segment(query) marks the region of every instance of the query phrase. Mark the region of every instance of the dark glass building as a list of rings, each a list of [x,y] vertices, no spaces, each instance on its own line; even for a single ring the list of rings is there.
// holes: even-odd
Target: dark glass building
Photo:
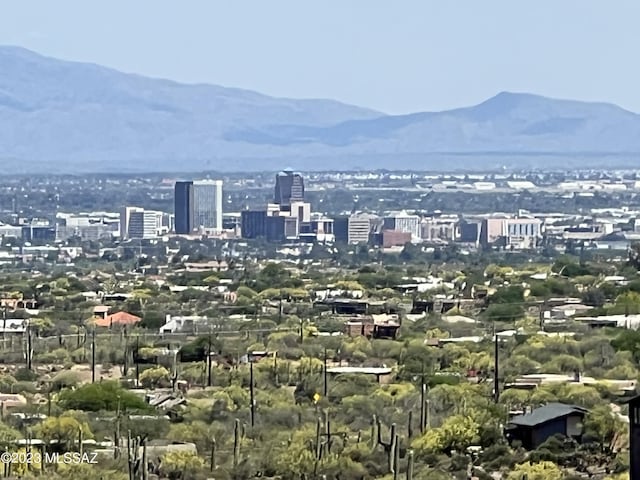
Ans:
[[[174,214],[175,212],[175,232],[178,234],[188,234],[192,231],[194,224],[193,193],[193,181],[178,181],[175,185],[174,197],[175,205]]]
[[[42,244],[51,242],[55,242],[56,238],[56,226],[28,225],[30,226],[22,226],[22,237],[24,241],[38,244]]]
[[[290,170],[279,173],[276,177],[275,193],[274,198],[274,203],[279,204],[282,210],[289,210],[292,202],[300,201],[304,201],[304,181],[301,175]]]
[[[349,217],[345,216],[341,216],[334,219],[333,232],[335,236],[335,241],[342,243],[347,243],[349,236],[348,232],[349,228]]]
[[[266,236],[266,230],[267,216],[266,211],[247,210],[241,212],[241,230],[242,238],[250,239],[254,239]]]

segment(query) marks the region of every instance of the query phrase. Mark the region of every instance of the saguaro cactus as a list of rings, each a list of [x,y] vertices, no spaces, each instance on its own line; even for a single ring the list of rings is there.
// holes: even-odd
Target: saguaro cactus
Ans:
[[[413,450],[409,450],[408,455],[407,467],[406,474],[406,480],[413,480],[414,458],[414,454]]]
[[[388,442],[382,441],[382,427],[380,419],[377,419],[377,443],[382,446],[387,454],[388,466],[388,471],[391,473],[397,474],[397,467],[399,460],[400,439],[397,433],[397,427],[395,423],[392,424],[390,428],[390,437]]]
[[[329,415],[328,411],[325,411],[325,425],[326,441],[326,445],[327,453],[331,453],[331,424]]]
[[[217,468],[216,457],[216,440],[214,436],[212,439],[212,443],[210,455],[210,469],[212,472]]]
[[[371,447],[373,450],[376,446],[378,441],[378,433],[376,429],[377,429],[378,423],[377,417],[374,413],[372,416],[371,427]]]

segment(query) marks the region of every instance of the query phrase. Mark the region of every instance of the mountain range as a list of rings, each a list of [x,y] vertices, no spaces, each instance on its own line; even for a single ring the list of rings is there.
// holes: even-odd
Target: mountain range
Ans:
[[[271,97],[250,91],[205,84],[186,84],[129,74],[92,64],[57,60],[17,47],[0,47],[0,163],[6,171],[21,173],[146,172],[157,171],[250,171],[279,169],[285,166],[302,170],[390,169],[441,170],[511,167],[569,168],[573,166],[614,167],[638,165],[640,156],[640,116],[611,104],[558,100],[530,94],[503,92],[476,106],[446,111],[391,115],[330,100],[302,100]]]

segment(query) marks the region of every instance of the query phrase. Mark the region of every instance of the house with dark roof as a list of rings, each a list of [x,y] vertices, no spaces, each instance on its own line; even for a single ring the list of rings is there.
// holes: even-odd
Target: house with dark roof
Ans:
[[[537,408],[528,413],[513,417],[508,423],[505,429],[505,433],[509,442],[519,441],[525,449],[530,450],[535,449],[551,437],[560,434],[580,442],[583,434],[583,422],[588,410],[578,406],[559,403],[550,403],[544,406]]]

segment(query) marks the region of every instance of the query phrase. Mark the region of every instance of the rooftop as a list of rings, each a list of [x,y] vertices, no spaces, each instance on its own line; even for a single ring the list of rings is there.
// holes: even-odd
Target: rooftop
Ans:
[[[110,327],[113,325],[132,325],[137,323],[141,321],[141,318],[126,312],[117,312],[104,318],[95,319],[94,324],[99,327]]]
[[[345,366],[341,367],[335,367],[327,368],[327,373],[344,374],[363,374],[384,375],[392,373],[392,369],[387,367],[354,367]]]
[[[550,403],[526,414],[517,416],[510,420],[509,424],[520,426],[527,426],[531,427],[543,424],[558,418],[574,414],[585,414],[589,411],[579,406],[558,403]]]

